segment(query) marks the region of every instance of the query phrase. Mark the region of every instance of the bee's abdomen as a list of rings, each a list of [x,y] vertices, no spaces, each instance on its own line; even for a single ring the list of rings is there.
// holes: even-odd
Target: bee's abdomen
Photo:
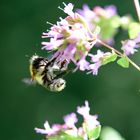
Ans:
[[[44,74],[42,77],[43,82],[44,86],[46,83],[47,85],[51,83],[52,79],[51,79],[50,75]]]
[[[50,84],[46,87],[49,88],[50,91],[57,92],[61,91],[65,88],[66,84],[66,81],[64,79],[60,78],[56,79],[54,79],[51,84]]]

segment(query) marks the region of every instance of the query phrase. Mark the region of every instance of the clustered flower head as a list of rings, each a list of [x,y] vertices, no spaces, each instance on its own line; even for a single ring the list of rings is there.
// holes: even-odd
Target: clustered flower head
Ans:
[[[54,138],[59,139],[60,137],[64,137],[64,139],[74,138],[78,140],[97,139],[100,133],[101,126],[100,125],[99,121],[97,119],[97,115],[90,115],[90,109],[87,101],[85,101],[85,105],[81,107],[77,107],[77,113],[83,116],[83,122],[82,124],[78,129],[75,124],[79,121],[78,120],[77,117],[75,113],[67,114],[69,115],[64,116],[64,124],[54,124],[51,128],[47,120],[44,125],[44,129],[35,128],[35,130],[38,134],[39,133],[46,135],[46,139],[52,139]]]
[[[81,15],[88,21],[88,25],[89,25],[91,31],[94,31],[94,29],[97,25],[100,26],[101,30],[101,31],[98,37],[103,41],[107,43],[112,44],[114,43],[114,39],[113,39],[115,35],[117,32],[118,28],[121,24],[119,23],[121,23],[119,15],[117,14],[117,10],[115,6],[113,5],[106,6],[103,8],[99,6],[95,6],[92,10],[87,6],[89,5],[84,5],[82,10],[80,9],[77,10],[77,12]]]
[[[55,52],[53,56],[53,57],[57,57],[56,61],[61,62],[62,62],[67,59],[67,63],[73,62],[76,66],[77,67],[73,70],[75,71],[78,69],[82,71],[86,71],[89,73],[93,72],[93,76],[98,74],[98,70],[103,64],[102,62],[106,56],[112,54],[109,52],[104,53],[104,52],[99,50],[93,54],[90,53],[92,48],[98,43],[98,36],[100,32],[100,27],[98,26],[94,26],[91,31],[91,28],[86,17],[83,16],[83,15],[76,12],[73,12],[73,4],[69,3],[67,6],[64,2],[64,9],[58,7],[62,10],[69,15],[65,18],[60,18],[60,21],[53,25],[47,33],[43,33],[43,38],[47,38],[51,39],[47,42],[46,41],[42,42],[43,47],[41,48],[46,50]],[[96,7],[96,15],[99,14],[100,9],[103,13],[105,12],[107,17],[111,17],[115,14],[115,10],[111,15],[108,11],[114,11],[110,9],[112,8],[107,6],[106,11],[103,12],[103,9]],[[91,16],[94,16],[94,11],[91,15],[91,11],[88,10],[88,7],[86,11],[83,12],[89,12]],[[91,60],[92,61],[87,61],[87,60]]]
[[[132,24],[137,24],[128,16],[124,16],[121,18],[117,13],[117,8],[113,5],[107,6],[103,8],[99,6],[94,7],[92,11],[87,5],[84,5],[82,10],[78,9],[75,13],[73,10],[74,7],[72,3],[69,3],[67,6],[64,2],[64,8],[58,7],[68,15],[64,18],[60,17],[60,21],[56,22],[56,24],[51,24],[50,30],[48,32],[44,32],[42,38],[47,38],[50,40],[42,42],[43,47],[41,48],[53,53],[52,59],[56,57],[56,63],[60,63],[66,62],[67,67],[71,62],[75,65],[74,71],[78,70],[85,71],[88,73],[92,73],[93,75],[97,75],[100,67],[110,62],[115,61],[118,57],[121,58],[134,53],[139,46],[140,39],[139,35],[134,39],[123,41],[122,45],[122,49],[124,53],[124,55],[118,51],[117,51],[112,47],[106,47],[111,50],[107,52],[103,52],[99,46],[99,45],[108,46],[103,44],[100,42],[110,43],[110,44],[114,42],[114,36],[117,32],[119,27],[126,30],[127,29],[131,36],[137,35],[137,33],[132,32],[131,28],[128,26],[132,26]],[[128,59],[124,58],[116,62],[121,66],[126,68],[129,66],[126,64],[122,64],[128,62],[129,64]],[[96,51],[92,51],[96,47]],[[139,28],[139,24],[137,23],[138,28]]]

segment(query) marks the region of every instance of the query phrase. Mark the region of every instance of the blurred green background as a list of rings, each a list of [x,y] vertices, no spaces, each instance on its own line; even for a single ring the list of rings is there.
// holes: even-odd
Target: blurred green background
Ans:
[[[65,17],[65,14],[57,8],[60,4],[62,7],[62,0],[15,0],[11,1],[5,0],[1,0],[0,9],[0,13],[1,17],[0,22],[0,54],[1,59],[0,70],[1,68],[0,77],[0,127],[0,140],[40,140],[44,137],[35,133],[34,127],[38,127],[43,128],[43,124],[47,119],[51,123],[63,123],[62,117],[66,114],[75,111],[77,105],[83,105],[85,100],[88,100],[91,107],[91,114],[99,114],[99,119],[103,126],[110,126],[116,129],[128,140],[140,140],[140,96],[140,73],[134,68],[132,66],[128,69],[123,69],[114,63],[101,68],[98,76],[87,75],[83,72],[77,72],[73,74],[69,74],[66,78],[67,82],[67,87],[59,94],[51,93],[38,85],[34,86],[28,86],[22,83],[22,79],[30,76],[28,68],[29,66],[29,58],[25,55],[31,56],[36,53],[43,56],[46,56],[46,52],[41,50],[41,33],[45,31],[49,28],[45,21],[49,21],[54,24],[60,17]],[[71,2],[75,4],[75,8],[81,8],[84,3],[87,3],[91,8],[96,5],[104,6],[106,5],[113,4],[117,6],[119,15],[123,15],[129,13],[137,20],[135,9],[133,4],[133,0],[126,0],[122,1],[118,0],[72,0],[70,1],[66,0],[65,3]],[[140,66],[140,52],[138,52],[131,58]],[[123,34],[119,34],[117,39],[124,38]]]

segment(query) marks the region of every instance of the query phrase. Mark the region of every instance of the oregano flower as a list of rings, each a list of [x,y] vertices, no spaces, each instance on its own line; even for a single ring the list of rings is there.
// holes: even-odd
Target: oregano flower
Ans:
[[[36,128],[35,129],[36,132],[42,134],[46,136],[46,139],[50,140],[53,139],[58,139],[62,137],[65,139],[70,139],[70,138],[74,140],[87,140],[87,139],[91,140],[95,139],[94,140],[98,138],[100,134],[101,126],[99,121],[97,120],[98,116],[96,115],[91,115],[90,112],[90,108],[88,102],[89,101],[85,101],[85,105],[80,107],[79,105],[77,108],[77,113],[81,115],[83,117],[83,121],[79,128],[78,126],[77,128],[76,124],[78,121],[77,115],[74,112],[64,116],[64,124],[54,124],[51,126],[50,126],[48,121],[47,120],[44,124],[44,129]]]

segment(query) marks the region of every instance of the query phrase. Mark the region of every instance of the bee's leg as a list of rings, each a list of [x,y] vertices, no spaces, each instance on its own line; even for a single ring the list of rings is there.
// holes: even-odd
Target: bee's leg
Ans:
[[[64,61],[60,62],[59,66],[60,64],[60,70],[62,71],[66,71],[68,68],[68,62],[69,64],[68,60],[65,59]]]
[[[62,71],[55,76],[53,80],[56,79],[61,78],[68,74],[71,70],[64,70],[66,71]]]
[[[59,56],[61,54],[59,54],[53,58],[49,60],[46,66],[46,67],[51,66],[51,68],[54,64],[54,63]]]
[[[47,67],[51,66],[52,68],[54,61],[55,63],[56,58],[53,59],[49,61],[48,62],[45,67],[47,68]]]
[[[52,66],[53,71],[66,71],[68,68],[68,63],[69,63],[66,59],[62,61],[59,60],[58,62],[58,60],[54,62],[53,68]]]

